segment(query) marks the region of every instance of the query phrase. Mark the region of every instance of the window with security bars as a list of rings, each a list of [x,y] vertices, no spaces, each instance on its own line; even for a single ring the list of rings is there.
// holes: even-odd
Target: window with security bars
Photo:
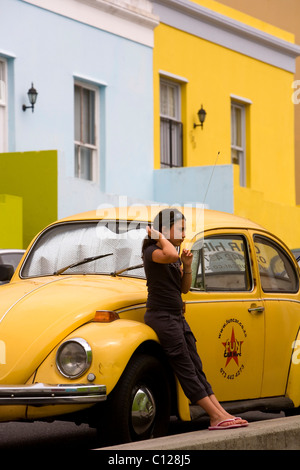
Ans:
[[[7,106],[7,90],[6,65],[6,61],[0,58],[0,152],[4,152],[7,151]]]
[[[182,150],[182,124],[180,120],[181,112],[180,97],[180,85],[173,82],[161,79],[160,86],[160,158],[161,168],[166,168],[179,167],[183,165]]]
[[[246,134],[245,111],[245,107],[244,105],[232,102],[231,107],[231,155],[232,163],[239,165],[240,169],[240,186],[245,187],[246,185]]]
[[[97,102],[99,98],[97,89],[86,85],[85,84],[75,83],[74,92],[74,117],[75,139],[75,176],[83,179],[95,181],[96,177],[98,152],[97,110],[98,106]]]

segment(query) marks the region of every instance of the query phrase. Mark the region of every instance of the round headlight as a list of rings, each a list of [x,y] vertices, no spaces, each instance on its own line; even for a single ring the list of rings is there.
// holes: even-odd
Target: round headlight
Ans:
[[[65,341],[59,348],[56,355],[56,364],[59,371],[62,375],[66,377],[71,379],[79,377],[87,371],[90,366],[92,359],[92,351],[90,346],[84,339],[80,338],[72,338],[72,339]]]

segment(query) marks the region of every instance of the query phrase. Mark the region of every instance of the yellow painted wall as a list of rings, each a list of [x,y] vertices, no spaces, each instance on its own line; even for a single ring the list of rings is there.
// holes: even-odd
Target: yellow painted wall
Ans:
[[[160,23],[154,31],[155,42],[154,53],[154,136],[155,155],[154,168],[160,168],[159,70],[184,78],[188,83],[182,82],[182,114],[184,150],[184,166],[193,166],[214,165],[219,150],[220,156],[217,164],[231,164],[231,149],[230,94],[237,95],[252,101],[247,110],[247,147],[248,169],[247,188],[239,188],[239,181],[235,178],[234,197],[234,212],[259,221],[263,218],[264,225],[271,229],[274,223],[267,209],[269,203],[278,208],[278,217],[282,208],[295,206],[294,131],[294,106],[292,100],[292,83],[294,79],[293,74]],[[197,112],[202,103],[207,113],[203,129],[193,129],[193,123],[197,122]],[[300,245],[290,234],[294,221],[285,219],[285,226],[281,231],[292,245]],[[293,40],[293,36],[265,24],[265,30],[279,33],[277,37]],[[218,3],[211,0],[200,0],[196,3],[206,6]],[[247,210],[242,205],[239,198],[246,193]],[[264,23],[254,19],[247,24],[256,27]],[[256,207],[257,194],[262,194],[261,205]],[[243,14],[244,22],[252,17]]]
[[[300,45],[300,29],[299,25],[300,11],[300,0],[219,0],[218,3],[220,2],[228,7],[234,8],[255,17],[291,32],[295,35],[295,42]],[[295,160],[296,182],[296,203],[300,205],[300,109],[297,92],[295,99]],[[296,70],[294,79],[295,81],[300,80],[300,57],[296,57]],[[297,85],[296,92],[300,89]]]
[[[57,219],[57,151],[53,150],[48,151],[4,153],[0,153],[0,192],[6,194],[15,195],[23,200],[22,211],[23,246],[8,246],[8,248],[26,248],[34,236],[47,225]],[[20,216],[18,208],[11,204],[6,206],[5,212],[6,216],[2,218],[0,212],[0,224],[1,230],[6,230],[6,220],[8,220],[8,216],[12,218]],[[11,233],[7,233],[8,239],[12,237]],[[12,210],[9,216],[9,208]],[[9,232],[11,228],[9,224]]]
[[[9,248],[16,249],[23,249],[23,206],[21,197],[4,194],[0,194],[0,249],[5,249]]]
[[[299,206],[270,201],[265,199],[264,193],[259,191],[255,191],[248,188],[242,188],[238,186],[239,176],[239,167],[235,166],[234,176],[235,184],[234,194],[235,208],[234,213],[254,221],[265,227],[285,242],[290,249],[296,248],[300,248],[300,210]]]

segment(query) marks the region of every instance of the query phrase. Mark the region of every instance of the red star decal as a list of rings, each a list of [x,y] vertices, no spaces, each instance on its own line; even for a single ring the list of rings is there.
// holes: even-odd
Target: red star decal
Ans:
[[[225,352],[224,355],[227,359],[225,366],[226,367],[231,360],[231,359],[235,359],[234,360],[239,367],[238,356],[242,355],[241,354],[241,346],[243,342],[244,341],[237,341],[235,337],[234,328],[232,328],[231,340],[228,340],[224,343],[222,343],[225,348]]]

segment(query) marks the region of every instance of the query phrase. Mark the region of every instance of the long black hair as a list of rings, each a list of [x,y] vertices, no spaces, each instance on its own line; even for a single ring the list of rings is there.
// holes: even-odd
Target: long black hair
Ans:
[[[169,209],[164,209],[159,212],[154,219],[152,225],[154,229],[161,233],[162,233],[162,228],[165,227],[171,229],[174,224],[177,220],[185,220],[184,216],[178,209],[174,208],[167,208]],[[156,244],[158,240],[150,238],[148,234],[143,241],[142,250],[142,257],[145,249],[152,244]]]

